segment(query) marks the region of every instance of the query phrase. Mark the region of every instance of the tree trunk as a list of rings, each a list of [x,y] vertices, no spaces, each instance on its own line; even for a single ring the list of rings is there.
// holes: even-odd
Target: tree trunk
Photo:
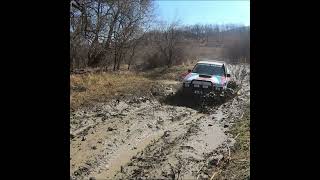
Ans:
[[[133,60],[134,54],[135,56],[135,50],[136,46],[135,44],[132,50],[132,53],[129,60],[128,65],[128,70],[130,70],[130,67]]]
[[[109,31],[108,33],[107,40],[105,45],[106,49],[108,49],[110,44],[113,31],[114,27],[119,15],[120,11],[118,10],[116,13],[112,22],[110,25]]]
[[[117,70],[120,70],[120,62],[118,60],[117,66]]]
[[[113,71],[117,70],[116,69],[117,59],[117,51],[115,47],[114,49],[114,58]]]
[[[122,51],[119,51],[118,54],[119,56],[117,62],[117,70],[120,70],[121,61],[123,56]]]
[[[168,58],[168,67],[171,67],[172,63],[172,57],[173,53],[171,48],[172,48],[172,47],[169,49]]]
[[[117,59],[117,57],[115,53],[114,62],[113,71],[116,71]]]

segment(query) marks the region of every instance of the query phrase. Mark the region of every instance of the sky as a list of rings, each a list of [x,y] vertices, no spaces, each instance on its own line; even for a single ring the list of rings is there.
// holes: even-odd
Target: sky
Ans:
[[[156,0],[155,2],[156,16],[158,16],[158,19],[162,21],[170,22],[179,20],[181,24],[188,25],[200,23],[201,24],[226,24],[231,23],[236,24],[240,24],[248,26],[250,25],[250,0],[227,0],[221,1],[209,0],[203,1],[191,0],[187,1],[177,0]]]

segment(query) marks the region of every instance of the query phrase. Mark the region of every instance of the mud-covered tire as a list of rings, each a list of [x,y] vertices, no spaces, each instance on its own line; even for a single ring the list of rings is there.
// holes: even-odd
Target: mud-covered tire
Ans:
[[[228,95],[233,95],[235,93],[233,89],[229,88],[228,87],[225,91],[225,95],[230,96]]]
[[[238,86],[235,81],[229,81],[227,85],[227,90],[228,88],[235,89],[238,87]]]

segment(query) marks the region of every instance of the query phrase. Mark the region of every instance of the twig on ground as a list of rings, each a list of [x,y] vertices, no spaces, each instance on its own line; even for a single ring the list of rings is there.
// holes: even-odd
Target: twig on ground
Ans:
[[[235,137],[234,139],[236,139],[240,134],[239,132]]]
[[[205,164],[204,163],[198,171],[197,174],[201,171]]]
[[[240,118],[241,120],[243,118],[244,114],[244,112],[243,112]]]
[[[210,180],[214,180],[213,179],[215,176],[216,175],[221,171],[219,170],[216,172],[214,172],[210,179]]]
[[[199,170],[198,170],[197,174],[197,178],[195,179],[199,180],[198,179],[200,175],[199,173],[205,165],[205,162]]]
[[[226,145],[228,149],[228,160],[231,160],[231,153],[229,145],[226,143]]]

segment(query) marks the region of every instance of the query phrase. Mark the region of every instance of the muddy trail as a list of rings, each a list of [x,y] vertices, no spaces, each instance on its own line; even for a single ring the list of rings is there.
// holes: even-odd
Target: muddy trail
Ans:
[[[210,165],[226,157],[235,141],[228,131],[234,121],[242,116],[244,107],[250,103],[250,71],[248,65],[230,65],[232,80],[235,86],[232,95],[223,100],[210,103],[204,100],[191,100],[183,96],[179,92],[180,83],[176,81],[158,81],[158,85],[151,90],[150,96],[142,97],[134,97],[122,100],[116,100],[106,103],[100,103],[91,108],[83,109],[71,113],[70,118],[71,123],[70,132],[71,136],[70,143],[70,173],[71,179],[166,179],[210,179],[206,172]]]

